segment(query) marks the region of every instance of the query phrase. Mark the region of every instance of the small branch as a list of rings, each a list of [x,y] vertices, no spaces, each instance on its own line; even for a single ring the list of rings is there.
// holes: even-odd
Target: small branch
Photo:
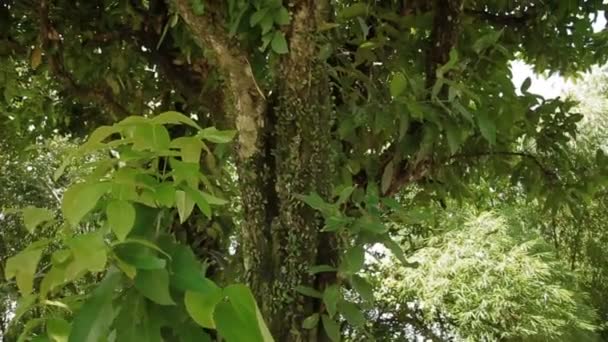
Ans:
[[[49,17],[49,0],[42,0],[39,7],[40,29],[40,35],[41,47],[46,53],[51,71],[70,93],[70,94],[88,101],[94,102],[106,107],[112,120],[116,121],[121,117],[125,117],[129,115],[129,111],[114,99],[110,86],[100,85],[93,87],[87,87],[80,85],[70,73],[66,69],[63,62],[63,49],[62,38],[58,32],[54,29]]]

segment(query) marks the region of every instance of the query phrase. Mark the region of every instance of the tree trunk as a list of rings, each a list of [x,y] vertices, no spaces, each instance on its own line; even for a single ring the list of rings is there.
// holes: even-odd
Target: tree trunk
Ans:
[[[301,323],[309,314],[323,311],[319,300],[301,295],[294,289],[300,285],[314,287],[322,291],[326,284],[336,282],[335,275],[327,275],[322,279],[309,275],[309,268],[316,264],[337,264],[336,238],[332,235],[321,236],[321,220],[317,213],[298,199],[297,195],[316,192],[326,199],[331,191],[332,169],[330,135],[332,116],[331,96],[327,71],[322,63],[316,61],[316,28],[326,13],[326,1],[304,0],[290,2],[291,23],[284,33],[289,42],[289,53],[280,57],[272,91],[262,92],[250,69],[247,53],[234,45],[224,31],[220,10],[206,6],[207,16],[196,16],[191,12],[188,0],[177,0],[178,10],[190,27],[201,46],[212,50],[224,78],[226,93],[226,110],[232,117],[238,132],[237,164],[244,219],[242,226],[241,243],[246,282],[250,285],[266,321],[276,341],[314,341],[327,340],[321,329],[304,330]]]

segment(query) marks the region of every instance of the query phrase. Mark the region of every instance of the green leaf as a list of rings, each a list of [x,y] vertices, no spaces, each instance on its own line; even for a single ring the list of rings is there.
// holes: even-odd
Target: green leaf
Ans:
[[[202,266],[190,248],[186,246],[175,243],[169,252],[172,258],[171,265],[172,273],[170,277],[172,286],[183,291],[189,290],[206,293],[219,291],[219,287],[210,280],[204,277]]]
[[[175,201],[178,212],[178,215],[180,219],[180,223],[185,222],[192,212],[194,207],[195,203],[189,196],[187,196],[185,192],[181,190],[177,190],[175,193]]]
[[[132,229],[135,222],[136,214],[135,208],[133,206],[130,202],[122,200],[113,200],[106,206],[106,213],[109,225],[112,230],[117,237],[119,241],[123,241]]]
[[[214,127],[209,127],[202,130],[197,136],[214,143],[227,143],[231,141],[236,134],[236,130],[221,130],[223,131],[218,130]]]
[[[381,182],[381,190],[382,194],[386,193],[390,187],[393,181],[394,172],[395,168],[392,159],[385,167],[382,175]]]
[[[96,206],[99,200],[109,189],[109,184],[105,183],[79,183],[70,187],[64,194],[62,202],[62,211],[65,218],[71,225],[76,226],[84,217],[88,213]]]
[[[218,286],[213,290],[203,292],[195,291],[186,291],[184,299],[185,306],[188,313],[196,323],[205,328],[215,329],[215,323],[213,319],[213,315],[216,307],[222,299],[222,291]]]
[[[183,114],[175,111],[168,111],[160,114],[152,118],[150,122],[157,124],[163,125],[168,124],[185,124],[197,129],[201,131],[201,128],[195,121]]]
[[[288,25],[290,22],[290,16],[288,11],[285,7],[281,7],[275,12],[274,16],[274,20],[277,25]]]
[[[68,342],[98,342],[106,339],[109,329],[114,318],[114,309],[112,303],[114,290],[121,281],[120,273],[110,270],[104,279],[74,316],[71,330]]]
[[[306,286],[304,286],[300,285],[295,288],[296,291],[306,296],[307,296],[320,299],[323,298],[323,294],[317,290],[313,288]]]
[[[17,285],[23,297],[26,296],[32,292],[33,286],[33,280],[42,252],[42,248],[35,248],[29,249],[29,248],[22,251],[16,255],[7,259],[5,270],[5,277],[7,280],[15,277]]]
[[[316,192],[312,192],[308,195],[297,195],[296,197],[311,207],[311,208],[322,211],[327,209],[331,207],[331,204],[325,202]]]
[[[246,286],[241,284],[228,285],[224,290],[224,294],[229,298],[231,304],[238,314],[238,316],[242,325],[238,325],[248,332],[249,337],[246,341],[252,341],[252,337],[257,336],[261,337],[258,341],[267,342],[272,342],[274,341],[268,329],[258,308],[252,293],[250,289]],[[218,331],[222,332],[218,326]]]
[[[196,204],[201,211],[206,217],[211,218],[212,213],[211,208],[209,203],[199,190],[194,189],[190,187],[184,187],[184,190],[189,198],[193,199]]]
[[[389,88],[390,94],[393,98],[397,97],[403,93],[407,87],[407,80],[404,74],[400,72],[398,72],[393,75],[390,82]]]
[[[139,270],[135,278],[134,284],[141,294],[156,303],[162,305],[173,305],[175,304],[169,292],[169,275],[165,269],[154,269],[150,270]]]
[[[181,137],[172,141],[170,145],[173,148],[180,148],[181,152],[181,158],[183,162],[190,163],[200,163],[200,158],[203,147],[203,143],[197,138],[193,137]]]
[[[339,195],[339,197],[336,203],[339,205],[346,203],[350,197],[355,188],[354,186],[347,186],[342,189]]]
[[[70,324],[66,320],[59,318],[49,318],[46,323],[46,328],[47,334],[50,340],[56,342],[67,342],[68,340],[71,328]]]
[[[355,290],[360,295],[362,299],[368,302],[373,302],[374,300],[373,288],[372,287],[367,280],[357,275],[353,275],[351,279],[351,284]]]
[[[47,209],[34,207],[29,205],[21,210],[25,226],[29,233],[33,234],[36,227],[42,223],[53,219],[54,217],[53,212]]]
[[[215,196],[211,194],[204,191],[202,191],[200,192],[204,199],[211,205],[224,205],[228,203],[228,201],[221,198]]]
[[[106,246],[101,233],[99,232],[94,232],[74,237],[66,242],[67,245],[72,253],[73,257],[65,269],[65,277],[68,279],[75,279],[81,275],[86,271],[95,272],[100,272],[104,270],[106,265],[107,259]]]
[[[458,127],[453,124],[448,122],[444,122],[444,126],[450,151],[452,154],[456,153],[459,149],[462,142],[461,139],[461,131]]]
[[[401,247],[394,241],[389,237],[386,237],[382,242],[392,253],[402,264],[407,265],[408,263],[404,253]]]
[[[129,290],[124,293],[121,303],[120,313],[115,320],[113,327],[116,332],[116,341],[121,342],[139,341],[154,342],[163,342],[160,334],[161,322],[159,319],[157,310],[150,310],[156,308],[151,304],[147,303],[145,299],[135,291]]]
[[[344,301],[339,302],[339,310],[340,312],[348,322],[350,324],[359,327],[364,326],[366,320],[361,310],[356,304],[350,302]]]
[[[319,313],[315,313],[304,319],[302,326],[303,328],[307,329],[311,329],[315,328],[318,324],[319,318],[320,318]]]
[[[338,16],[345,19],[352,18],[359,16],[366,16],[368,12],[368,7],[366,3],[362,2],[358,2],[343,9],[339,12]]]
[[[268,7],[263,7],[257,11],[252,14],[249,22],[251,27],[255,26],[262,21],[262,20],[266,15],[268,13],[269,9]]]
[[[322,321],[324,329],[328,337],[334,342],[338,342],[341,340],[340,333],[340,328],[337,322],[335,321],[327,315],[322,315]]]
[[[344,260],[346,264],[346,268],[347,272],[351,273],[355,273],[359,271],[363,268],[364,264],[365,256],[365,251],[362,245],[357,245],[350,248],[346,251],[345,258]]]
[[[154,193],[154,198],[160,205],[171,208],[175,204],[176,192],[175,188],[172,184],[164,182],[166,183],[161,183],[155,188]]]
[[[494,145],[496,142],[496,127],[494,122],[488,117],[486,113],[482,111],[477,111],[477,121],[482,135],[490,144]]]
[[[329,272],[334,272],[338,270],[334,267],[327,265],[316,265],[311,267],[310,266],[309,274],[313,275],[318,273]]]
[[[334,284],[329,286],[324,290],[323,295],[323,300],[326,309],[330,317],[333,317],[337,311],[337,307],[338,303],[342,298],[339,286]]]
[[[284,54],[288,53],[288,49],[287,42],[283,33],[283,32],[277,30],[274,34],[271,43],[271,47],[274,52],[278,54]]]

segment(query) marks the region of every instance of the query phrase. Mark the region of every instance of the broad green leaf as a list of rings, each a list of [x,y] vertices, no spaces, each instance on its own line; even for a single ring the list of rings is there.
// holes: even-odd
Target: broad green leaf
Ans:
[[[300,285],[295,288],[296,291],[306,296],[307,296],[320,299],[323,298],[323,294],[317,290],[313,288],[306,286],[304,286]]]
[[[17,285],[23,297],[32,293],[34,276],[42,253],[42,248],[29,248],[22,251],[16,255],[7,259],[5,270],[5,277],[7,280],[15,277]]]
[[[215,329],[215,323],[213,317],[214,312],[217,305],[223,299],[222,291],[218,286],[215,289],[204,292],[194,291],[186,291],[184,299],[185,306],[188,313],[196,323],[205,328]]]
[[[116,342],[146,341],[147,342],[164,342],[161,333],[161,327],[166,321],[173,318],[174,313],[170,311],[171,307],[160,307],[148,301],[134,290],[130,289],[122,293],[120,313],[114,321],[113,327],[116,332]],[[170,316],[165,320],[162,315]]]
[[[318,324],[319,318],[320,318],[319,313],[315,313],[303,320],[302,327],[306,329],[311,329],[315,328]]]
[[[161,151],[168,150],[170,146],[170,137],[166,128],[162,125],[156,124],[142,123],[134,126],[133,135],[134,149],[142,151],[144,150]]]
[[[389,237],[387,236],[382,242],[392,253],[401,263],[405,265],[408,264],[408,263],[402,248],[394,241]]]
[[[214,127],[209,127],[204,129],[197,135],[204,139],[214,143],[228,143],[233,139],[236,134],[236,130],[221,130],[223,131],[218,130]]]
[[[397,97],[403,93],[407,87],[407,80],[404,74],[400,72],[398,72],[393,75],[391,79],[389,87],[391,97]]]
[[[351,279],[351,284],[355,290],[360,295],[362,299],[370,303],[374,301],[374,296],[372,287],[367,280],[357,275],[353,275]]]
[[[338,306],[339,306],[339,311],[344,317],[348,322],[350,324],[354,326],[360,327],[364,325],[366,321],[366,319],[361,310],[357,305],[351,302],[341,301]]]
[[[270,333],[258,308],[252,293],[250,289],[246,286],[241,284],[234,284],[228,286],[224,289],[224,293],[228,298],[232,306],[236,311],[241,322],[243,330],[249,331],[250,340],[255,336],[259,336],[261,342],[272,342],[274,341]],[[215,323],[219,325],[219,321]]]
[[[228,203],[228,201],[221,198],[215,196],[211,194],[204,191],[201,191],[201,194],[206,201],[211,205],[224,205]]]
[[[115,245],[114,252],[119,259],[127,264],[139,269],[154,269],[165,268],[166,264],[165,259],[157,257],[155,250],[142,245],[130,244]]]
[[[344,187],[340,192],[339,197],[336,203],[339,205],[346,203],[355,189],[355,187],[353,186],[346,186],[348,187]]]
[[[203,293],[214,292],[220,289],[212,281],[204,277],[202,266],[190,248],[186,246],[178,244],[175,244],[169,252],[172,258],[171,265],[172,272],[170,276],[171,284],[174,287],[183,291],[189,290],[203,292]]]
[[[482,135],[490,144],[494,145],[496,142],[496,127],[495,122],[490,119],[486,113],[482,111],[477,111],[477,121]]]
[[[68,342],[98,342],[106,339],[111,324],[114,318],[113,295],[114,291],[121,280],[120,273],[114,271],[110,271],[80,309],[76,313],[74,317]]]
[[[274,14],[274,20],[277,25],[288,25],[290,22],[290,16],[288,10],[284,7],[280,7]]]
[[[183,162],[192,163],[200,163],[200,158],[203,147],[203,143],[200,139],[193,137],[179,137],[181,138],[174,139],[171,143],[171,148],[179,148],[181,152],[181,158]]]
[[[444,127],[450,152],[452,154],[456,153],[460,148],[461,143],[462,145],[461,133],[461,129],[456,126],[450,122],[444,122]]]
[[[157,202],[163,206],[171,208],[175,203],[175,191],[176,193],[175,187],[171,184],[166,182],[164,183],[160,183],[155,189],[154,193],[154,197]]]
[[[109,225],[119,241],[123,241],[132,229],[135,222],[136,214],[135,208],[133,206],[130,202],[122,200],[111,200],[106,207],[106,213]]]
[[[177,190],[175,193],[175,202],[180,220],[180,224],[181,223],[185,222],[192,212],[194,208],[195,203],[185,192],[181,190]]]
[[[221,301],[216,307],[214,314],[214,320],[218,332],[226,342],[261,342],[261,336],[254,329],[253,333],[251,324],[245,325],[241,320],[238,312],[229,301]]]
[[[340,291],[340,287],[334,284],[329,286],[324,290],[323,295],[323,300],[326,309],[330,317],[333,317],[337,311],[337,307],[338,303],[342,298]]]
[[[327,315],[322,315],[322,319],[323,327],[328,337],[334,342],[338,342],[341,340],[340,333],[340,328],[337,322]]]
[[[352,247],[347,250],[344,258],[345,266],[346,270],[350,273],[356,273],[362,269],[364,265],[365,255],[365,251],[362,245],[357,245]]]
[[[169,124],[185,124],[197,129],[200,130],[201,128],[194,120],[181,113],[174,111],[168,111],[160,114],[154,117],[149,120],[153,123],[162,125]]]
[[[70,187],[64,194],[62,202],[62,211],[65,218],[71,225],[76,226],[84,217],[88,213],[96,206],[99,200],[109,189],[109,184],[105,183],[79,183]]]
[[[106,265],[107,259],[106,245],[105,245],[102,234],[99,232],[94,232],[74,237],[66,242],[66,245],[70,248],[73,258],[66,267],[65,272],[65,277],[68,279],[75,279],[80,276],[86,271],[95,272],[100,272],[104,270]]]
[[[175,303],[169,292],[169,275],[165,269],[161,268],[146,270],[139,270],[135,278],[135,288],[144,296],[154,302],[161,305],[174,305]]]
[[[285,38],[284,33],[278,30],[274,33],[271,43],[271,47],[274,52],[278,54],[285,54],[289,52],[286,39]]]
[[[267,7],[263,7],[258,10],[251,15],[250,20],[249,22],[251,27],[255,26],[262,21],[262,20],[266,15],[268,12],[269,8]]]
[[[206,199],[202,194],[200,190],[194,189],[190,187],[185,187],[184,190],[189,198],[193,199],[197,206],[206,217],[211,218],[212,213],[211,208],[209,203]]]
[[[54,217],[53,212],[47,209],[34,207],[29,205],[21,210],[23,218],[24,224],[29,233],[33,234],[36,227],[42,223],[53,219]]]
[[[157,304],[164,305],[173,305],[175,304],[169,292],[169,275],[165,269],[152,269],[148,270],[139,270],[135,278],[134,284],[140,293]]]
[[[51,341],[56,342],[67,342],[68,340],[71,328],[70,324],[66,320],[59,318],[49,318],[46,323],[46,331],[48,336]]]

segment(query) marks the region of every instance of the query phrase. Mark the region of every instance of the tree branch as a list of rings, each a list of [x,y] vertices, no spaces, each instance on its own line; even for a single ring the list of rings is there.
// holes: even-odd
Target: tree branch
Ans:
[[[40,26],[40,39],[42,50],[46,52],[50,70],[53,74],[64,86],[71,94],[88,101],[94,102],[106,107],[112,120],[116,121],[121,117],[125,117],[129,115],[129,111],[124,108],[120,103],[115,100],[109,87],[104,85],[98,85],[94,87],[87,87],[80,85],[70,73],[66,69],[63,62],[63,49],[62,38],[58,32],[54,29],[49,17],[49,4],[48,0],[41,0],[39,10]]]
[[[230,38],[224,28],[223,19],[219,12],[210,3],[205,9],[205,13],[200,16],[194,14],[188,0],[176,0],[176,4],[178,12],[192,31],[195,41],[202,47],[214,53],[215,61],[225,79],[227,90],[233,100],[234,106],[235,125],[239,134],[239,156],[243,159],[248,159],[258,151],[264,119],[264,114],[267,104],[264,94],[260,91],[248,61],[246,52],[238,47]]]

